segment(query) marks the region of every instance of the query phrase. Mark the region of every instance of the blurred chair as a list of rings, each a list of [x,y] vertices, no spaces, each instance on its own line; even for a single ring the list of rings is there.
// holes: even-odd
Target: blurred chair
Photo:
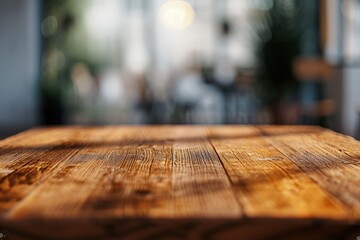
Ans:
[[[301,101],[300,111],[301,123],[306,124],[315,124],[326,125],[326,119],[334,114],[336,110],[336,106],[335,101],[324,94],[325,84],[333,75],[332,67],[324,59],[318,58],[298,58],[294,63],[294,71],[299,80],[300,78],[301,85],[304,91]],[[313,96],[307,97],[306,94],[311,95],[310,91],[313,91]]]

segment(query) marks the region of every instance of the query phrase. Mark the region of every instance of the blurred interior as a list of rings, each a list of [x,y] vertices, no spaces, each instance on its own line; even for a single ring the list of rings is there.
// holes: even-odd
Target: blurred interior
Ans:
[[[317,124],[355,137],[360,139],[360,4],[360,0],[185,0],[0,0],[0,138],[5,137],[28,128],[41,125],[81,124],[88,125],[121,124]]]

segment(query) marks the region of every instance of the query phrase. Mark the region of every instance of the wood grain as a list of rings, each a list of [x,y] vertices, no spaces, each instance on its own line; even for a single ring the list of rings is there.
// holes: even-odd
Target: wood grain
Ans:
[[[269,137],[264,137],[254,128],[246,127],[242,128],[236,127],[222,127],[210,129],[210,136],[215,136],[213,143],[221,159],[224,163],[225,168],[229,174],[239,199],[248,216],[260,216],[269,217],[273,216],[294,218],[295,217],[336,218],[343,218],[348,214],[344,208],[331,196],[316,184],[296,165],[288,159],[288,157],[275,148],[267,139]],[[224,141],[221,136],[226,136]],[[227,138],[232,138],[230,142]]]
[[[231,185],[220,160],[211,144],[206,139],[206,134],[203,128],[192,128],[190,132],[187,127],[179,128],[173,132],[175,138],[173,148],[173,181],[176,212],[176,216],[205,217],[240,217],[240,207],[231,188]]]
[[[319,127],[305,126],[121,126],[89,127],[75,126],[33,129],[0,141],[0,232],[14,239],[108,239],[121,238],[144,239],[209,239],[223,239],[244,237],[248,239],[326,239],[333,238],[356,239],[360,232],[360,143],[352,138]]]
[[[260,128],[264,135],[275,135],[270,140],[283,154],[287,156],[296,164],[311,178],[321,187],[334,195],[340,201],[352,209],[350,213],[360,216],[360,166],[359,158],[355,158],[353,154],[348,155],[332,144],[330,146],[327,140],[338,135],[332,134],[329,136],[330,131],[322,130],[327,132],[327,137],[317,137],[322,131],[318,131],[310,132],[300,138],[297,135],[297,128],[286,127],[275,127]],[[280,133],[290,133],[294,134],[283,135]],[[350,153],[352,148],[348,148]],[[329,140],[331,143],[333,140]]]

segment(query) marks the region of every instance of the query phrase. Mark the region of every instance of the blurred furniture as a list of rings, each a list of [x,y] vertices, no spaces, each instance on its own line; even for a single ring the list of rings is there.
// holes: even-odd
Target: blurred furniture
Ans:
[[[360,234],[360,160],[360,142],[320,127],[304,126],[224,126],[210,127],[200,126],[154,126],[62,127],[33,129],[0,141],[0,232],[9,239],[219,239],[354,239]]]
[[[360,107],[359,105],[357,112],[357,125],[355,134],[355,138],[359,140],[360,140]]]
[[[255,82],[255,77],[253,71],[244,69],[245,70],[238,70],[235,79],[235,88],[234,101],[233,99],[234,105],[232,110],[233,114],[231,124],[258,124],[260,119],[259,113],[260,103],[259,99],[256,93]]]
[[[301,80],[302,88],[303,86],[304,92],[301,101],[300,114],[302,118],[302,123],[307,123],[324,124],[324,119],[331,116],[335,113],[336,109],[336,105],[334,100],[329,98],[325,94],[325,86],[326,82],[332,77],[333,72],[331,67],[324,59],[318,58],[298,58],[294,63],[294,71],[297,78]],[[313,92],[311,97],[310,98],[306,96],[312,93],[309,92]]]

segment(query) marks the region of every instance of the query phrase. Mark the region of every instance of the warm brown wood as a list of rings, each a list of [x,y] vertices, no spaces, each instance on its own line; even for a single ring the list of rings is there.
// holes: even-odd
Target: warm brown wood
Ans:
[[[338,200],[350,207],[351,213],[360,218],[360,164],[359,155],[356,156],[356,150],[352,149],[350,144],[354,144],[352,140],[345,141],[349,144],[349,148],[344,146],[344,140],[337,135],[326,131],[323,135],[321,130],[310,132],[300,138],[296,135],[301,130],[291,127],[269,127],[263,128],[262,133],[266,135],[276,135],[270,140],[283,154],[287,156],[296,164],[311,178],[321,187],[334,195]],[[339,148],[333,138],[335,138],[340,146]],[[285,136],[284,133],[290,133]],[[348,151],[348,153],[342,151]]]
[[[187,127],[178,127],[173,130],[174,141],[173,146],[173,168],[172,181],[175,204],[175,208],[176,216],[197,217],[228,217],[226,218],[240,217],[240,207],[231,188],[231,185],[220,160],[211,144],[206,137],[205,129],[194,127],[190,129]]]
[[[10,239],[98,239],[109,238],[166,239],[170,238],[181,239],[224,239],[244,237],[248,239],[310,239],[334,238],[356,239],[360,232],[360,143],[353,139],[319,127],[302,126],[106,126],[102,127],[62,127],[33,129],[0,141],[0,233],[7,235]]]
[[[273,146],[267,137],[262,137],[260,133],[256,128],[246,127],[231,127],[227,128],[213,128],[210,135],[214,137],[213,143],[233,183],[235,192],[236,192],[241,203],[248,215],[254,217],[264,216],[269,217],[285,217],[294,218],[298,217],[331,218],[345,218],[348,214],[344,208],[332,197],[311,180],[306,174],[285,155]],[[233,138],[230,142],[228,138]]]

